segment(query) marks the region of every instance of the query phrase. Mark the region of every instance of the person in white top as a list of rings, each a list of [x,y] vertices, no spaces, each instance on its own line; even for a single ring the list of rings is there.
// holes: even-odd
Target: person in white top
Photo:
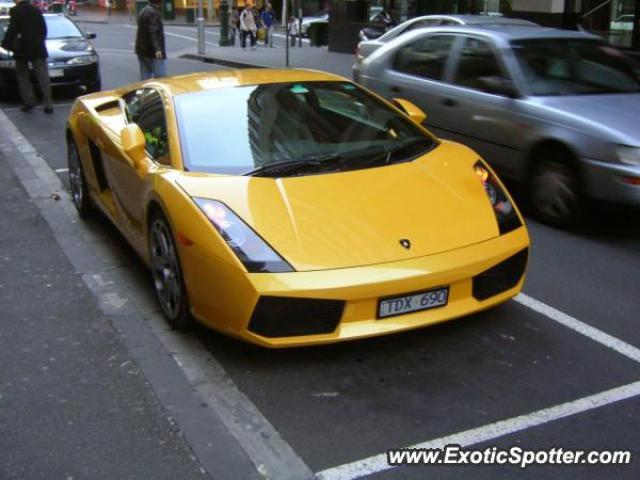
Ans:
[[[246,49],[246,39],[248,35],[250,37],[251,47],[253,50],[257,49],[256,42],[256,36],[257,28],[254,15],[253,9],[251,5],[247,4],[241,13],[240,16],[241,45],[242,49]]]

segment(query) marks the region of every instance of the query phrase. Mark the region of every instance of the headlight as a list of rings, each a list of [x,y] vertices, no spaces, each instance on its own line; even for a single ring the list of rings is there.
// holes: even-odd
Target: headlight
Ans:
[[[237,216],[234,212],[221,202],[213,200],[198,198],[194,198],[195,203],[199,206],[215,228],[249,271],[253,273],[264,273],[293,272],[293,268],[281,257],[253,230]]]
[[[98,59],[97,55],[93,54],[89,55],[85,55],[72,58],[66,61],[67,66],[68,65],[86,65],[90,64],[95,63],[99,60]]]
[[[632,147],[628,146],[618,145],[616,148],[616,152],[619,160],[623,163],[630,165],[640,165],[640,147]]]
[[[495,177],[480,160],[474,166],[475,171],[483,185],[495,214],[498,223],[500,234],[504,234],[516,229],[522,225],[514,206],[508,197],[505,191]]]

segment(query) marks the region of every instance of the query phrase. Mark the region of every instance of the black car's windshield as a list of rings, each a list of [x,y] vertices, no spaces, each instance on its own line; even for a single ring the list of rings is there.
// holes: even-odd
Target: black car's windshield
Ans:
[[[45,17],[47,28],[47,39],[52,39],[71,38],[82,37],[82,34],[78,28],[69,20],[63,16],[47,16]]]
[[[272,176],[302,175],[364,168],[411,160],[434,147],[437,141],[427,135],[403,116],[352,83],[330,81],[326,82],[295,82],[222,88],[175,96],[174,100],[185,167],[190,171],[215,173]]]
[[[640,92],[640,69],[634,61],[615,48],[595,40],[569,39],[526,39],[512,42],[512,46],[532,93],[539,96],[554,95],[572,95]]]

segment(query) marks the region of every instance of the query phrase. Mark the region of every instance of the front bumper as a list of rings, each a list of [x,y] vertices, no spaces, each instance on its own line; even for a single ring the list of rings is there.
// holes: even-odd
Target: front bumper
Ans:
[[[640,206],[640,166],[624,165],[625,164],[603,162],[586,158],[582,158],[583,167],[582,172],[586,193],[591,197],[597,199]]]
[[[206,265],[205,259],[189,259],[189,254],[184,258],[187,269],[197,268],[199,281],[190,292],[193,313],[203,323],[215,329],[258,345],[272,348],[322,344],[400,332],[449,320],[476,312],[499,304],[514,296],[522,289],[524,274],[519,275],[514,284],[506,289],[481,300],[474,297],[473,277],[488,270],[529,247],[529,238],[524,226],[505,235],[457,250],[404,261],[337,270],[270,274],[244,274],[246,283],[241,287],[237,281],[220,282],[220,265]],[[344,302],[337,327],[329,333],[279,337],[262,336],[251,331],[250,323],[259,300],[266,297],[329,300]],[[449,298],[446,306],[377,320],[378,301],[382,298],[417,292],[445,285],[449,286]],[[300,322],[301,318],[291,318],[292,322]]]
[[[51,86],[83,86],[95,84],[99,79],[99,68],[97,63],[86,65],[55,65],[49,66],[50,73],[49,78]],[[14,68],[0,68],[0,86],[6,88],[17,89],[18,87]],[[30,80],[33,85],[37,85],[37,80],[32,70],[30,72]],[[53,76],[52,71],[59,71],[57,75]]]

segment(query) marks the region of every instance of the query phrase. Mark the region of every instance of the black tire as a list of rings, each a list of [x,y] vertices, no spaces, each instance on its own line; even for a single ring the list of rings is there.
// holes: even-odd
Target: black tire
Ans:
[[[565,154],[562,149],[553,149],[544,152],[533,166],[529,185],[529,189],[532,207],[536,216],[544,222],[555,227],[566,228],[574,227],[584,217],[584,201],[582,197],[580,181],[579,177],[571,162],[567,162]]]
[[[68,170],[71,198],[81,218],[86,218],[91,215],[93,208],[84,171],[78,150],[74,140],[70,138],[67,143],[67,148]]]
[[[155,292],[162,311],[169,324],[176,329],[186,329],[192,326],[194,322],[190,310],[179,258],[171,227],[163,214],[157,212],[152,215],[149,225],[148,235],[150,263]]]
[[[100,92],[101,90],[101,80],[99,77],[94,83],[88,84],[86,86],[86,94]]]

